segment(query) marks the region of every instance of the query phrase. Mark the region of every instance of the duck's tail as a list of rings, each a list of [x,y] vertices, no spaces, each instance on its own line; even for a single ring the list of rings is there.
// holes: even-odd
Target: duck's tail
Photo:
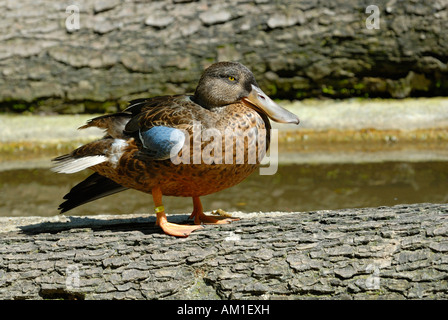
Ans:
[[[126,190],[127,188],[122,186],[107,178],[97,173],[94,173],[84,180],[72,188],[63,198],[65,201],[59,205],[60,214],[68,211],[83,204],[96,200],[109,195]]]
[[[62,155],[52,159],[53,166],[50,170],[61,173],[71,174],[102,163],[109,160],[109,155],[107,152],[115,140],[111,138],[105,138],[89,143],[78,148],[68,154]]]
[[[116,157],[116,152],[121,152],[122,147],[126,146],[125,142],[129,137],[123,133],[126,124],[132,116],[129,113],[119,112],[114,114],[104,115],[88,120],[86,124],[77,129],[83,129],[91,127],[96,127],[104,130],[106,134],[102,139],[89,143],[78,148],[69,154],[63,155],[52,159],[54,165],[52,170],[61,173],[74,173],[99,164]]]
[[[96,165],[100,165],[104,162],[111,164],[117,162],[127,144],[123,139],[104,138],[79,147],[69,154],[63,155],[52,159],[55,165],[51,168],[54,172],[71,174]],[[95,172],[86,179],[73,187],[69,193],[64,196],[65,201],[59,207],[60,212],[63,213],[76,207],[91,201],[122,191],[128,189],[115,182]]]
[[[83,129],[91,127],[97,127],[105,130],[105,136],[101,139],[92,142],[82,146],[67,154],[52,159],[53,164],[52,170],[59,173],[74,173],[107,162],[111,165],[116,165],[127,146],[129,137],[125,135],[124,130],[127,123],[131,118],[132,114],[124,112],[120,112],[112,114],[100,116],[92,119],[78,129]],[[127,189],[115,182],[97,173],[94,173],[71,189],[71,191],[64,196],[65,201],[59,206],[59,210],[63,213],[83,204]]]

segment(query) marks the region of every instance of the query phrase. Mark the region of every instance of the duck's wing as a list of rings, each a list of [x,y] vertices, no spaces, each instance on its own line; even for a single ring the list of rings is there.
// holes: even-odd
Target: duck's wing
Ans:
[[[124,139],[130,134],[135,133],[141,124],[143,118],[145,119],[145,123],[149,129],[150,128],[152,119],[159,120],[161,115],[165,115],[165,120],[168,120],[171,115],[170,111],[179,110],[186,107],[190,102],[193,106],[195,104],[189,100],[188,96],[181,95],[176,96],[161,96],[150,98],[135,99],[129,102],[129,106],[124,110],[117,113],[102,115],[88,120],[86,124],[77,129],[85,129],[91,127],[96,127],[104,130],[107,137]],[[179,119],[171,119],[172,124],[177,124]]]
[[[62,173],[74,173],[110,160],[116,161],[124,150],[129,139],[133,138],[144,154],[155,160],[161,160],[168,159],[173,148],[178,151],[182,148],[185,138],[185,131],[190,134],[195,120],[201,121],[202,113],[204,109],[192,101],[190,97],[185,95],[165,96],[144,99],[131,100],[129,107],[121,112],[101,116],[91,119],[79,129],[97,127],[104,130],[106,135],[101,139],[82,146],[70,153],[53,159],[53,170]]]
[[[168,96],[156,97],[149,99],[140,99],[132,101],[129,107],[122,112],[131,114],[132,118],[128,121],[124,129],[124,132],[131,135],[144,131],[156,126],[162,126],[181,129],[187,129],[191,127],[195,121],[202,121],[207,118],[205,114],[210,112],[197,104],[187,95],[176,95],[174,96]]]
[[[155,160],[165,160],[178,153],[182,148],[186,139],[192,138],[194,125],[200,125],[205,121],[210,121],[210,112],[192,101],[190,96],[182,95],[177,96],[161,97],[153,98],[149,100],[138,100],[133,103],[124,111],[133,115],[124,128],[124,133],[134,137],[141,145],[141,151]]]

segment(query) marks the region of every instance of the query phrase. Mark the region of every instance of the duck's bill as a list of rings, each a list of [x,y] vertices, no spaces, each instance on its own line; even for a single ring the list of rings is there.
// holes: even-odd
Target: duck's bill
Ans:
[[[265,114],[274,121],[282,123],[288,123],[299,124],[300,120],[296,115],[292,113],[280,106],[267,96],[261,89],[254,85],[252,85],[252,89],[249,95],[241,100],[245,103],[260,112]]]

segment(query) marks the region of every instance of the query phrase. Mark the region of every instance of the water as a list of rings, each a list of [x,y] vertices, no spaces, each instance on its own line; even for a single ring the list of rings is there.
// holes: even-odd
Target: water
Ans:
[[[220,208],[227,211],[242,211],[246,212],[263,211],[283,211],[288,212],[389,205],[420,202],[444,203],[448,202],[448,161],[430,161],[428,162],[390,162],[330,164],[298,164],[280,165],[277,174],[270,176],[260,176],[257,171],[240,184],[232,188],[201,198],[205,210],[208,211]],[[0,216],[52,216],[58,214],[57,208],[63,197],[72,187],[91,173],[87,171],[71,175],[58,174],[46,169],[17,169],[15,170],[0,171]],[[151,195],[132,190],[128,190],[87,204],[67,212],[68,215],[119,214],[134,213],[152,213],[153,204]],[[164,197],[164,203],[168,214],[187,213],[192,211],[192,198]]]

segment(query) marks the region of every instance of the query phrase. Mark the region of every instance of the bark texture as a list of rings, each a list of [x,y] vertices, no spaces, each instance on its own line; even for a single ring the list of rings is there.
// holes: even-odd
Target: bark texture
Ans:
[[[70,217],[68,222],[17,223],[19,218],[3,218],[0,242],[0,299],[256,299],[448,299],[448,204],[417,204],[385,207],[286,213],[245,214],[241,221],[217,227],[211,226],[195,232],[187,239],[178,239],[164,235],[155,226],[153,217],[125,218],[119,216],[110,220],[88,217]],[[12,227],[20,225],[18,231]]]
[[[333,97],[369,96],[400,97],[424,95],[446,95],[448,87],[447,73],[448,49],[448,0],[425,1],[379,0],[333,1],[307,0],[300,1],[230,0],[225,2],[205,0],[140,1],[102,0],[83,0],[76,2],[79,10],[79,30],[69,30],[76,21],[72,11],[66,12],[68,4],[47,0],[32,1],[0,1],[0,109],[5,110],[36,110],[64,112],[112,111],[129,99],[137,97],[189,92],[193,91],[203,68],[214,62],[224,60],[238,60],[252,69],[264,90],[276,98],[296,99],[323,95]],[[368,20],[372,13],[365,13],[368,5],[378,5],[379,15],[376,20]],[[379,29],[368,29],[366,23],[379,22]]]

